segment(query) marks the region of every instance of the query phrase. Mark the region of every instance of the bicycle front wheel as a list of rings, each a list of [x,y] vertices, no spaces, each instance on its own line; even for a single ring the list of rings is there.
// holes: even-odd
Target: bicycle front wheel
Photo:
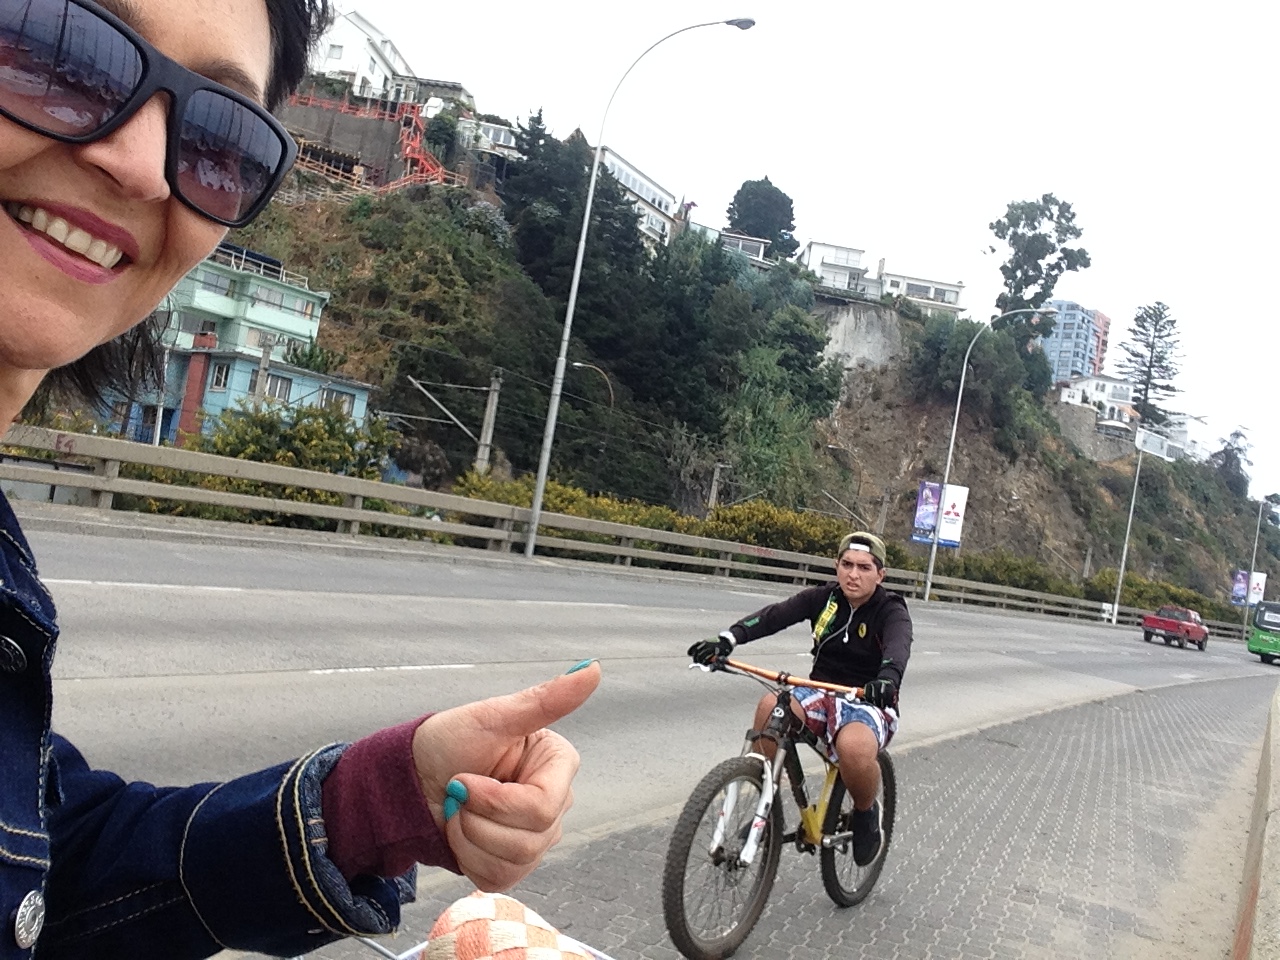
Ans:
[[[762,793],[765,766],[758,758],[736,757],[718,764],[696,787],[678,819],[667,854],[663,878],[663,910],[667,929],[675,946],[690,960],[721,960],[732,955],[750,933],[763,910],[774,881],[780,855],[783,822],[780,796],[775,796],[756,854],[749,865],[739,859]],[[721,841],[716,841],[717,826],[722,822]]]
[[[849,823],[855,805],[839,777],[834,784],[823,826],[824,837],[838,838],[829,843],[825,838],[820,854],[821,873],[826,892],[836,905],[846,907],[856,905],[868,896],[878,879],[883,867],[893,833],[896,804],[896,778],[892,760],[888,753],[880,752],[878,759],[881,776],[880,802],[882,843],[875,859],[865,866],[859,866],[855,863]]]

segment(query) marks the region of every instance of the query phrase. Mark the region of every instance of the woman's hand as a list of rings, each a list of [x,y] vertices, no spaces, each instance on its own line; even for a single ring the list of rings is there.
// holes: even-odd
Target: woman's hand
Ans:
[[[575,710],[592,694],[602,678],[598,662],[514,694],[472,703],[432,715],[417,728],[413,741],[414,762],[430,811],[445,835],[463,873],[485,892],[507,889],[528,875],[560,838],[562,817],[572,804],[571,782],[580,764],[577,752],[564,737],[544,728]]]

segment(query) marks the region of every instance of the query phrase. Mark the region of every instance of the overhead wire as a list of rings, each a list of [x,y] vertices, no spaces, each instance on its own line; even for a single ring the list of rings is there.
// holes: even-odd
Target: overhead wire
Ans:
[[[489,371],[498,365],[480,360],[383,333],[330,317],[324,317],[322,322],[329,323],[387,342],[437,355]],[[598,401],[567,391],[562,391],[562,395],[589,405],[610,410],[617,416],[664,431],[670,429],[670,425],[665,425],[617,408],[609,404]],[[503,368],[504,376],[510,376],[532,384],[550,393],[552,385],[509,368]],[[481,391],[487,391],[490,387],[454,384],[432,383],[420,381],[429,385]]]

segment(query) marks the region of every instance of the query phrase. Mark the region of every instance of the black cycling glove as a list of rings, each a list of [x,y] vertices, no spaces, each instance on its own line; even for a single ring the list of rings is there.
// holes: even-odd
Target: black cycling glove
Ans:
[[[862,699],[866,702],[880,709],[885,709],[896,705],[897,695],[897,686],[892,680],[878,678],[864,685]]]
[[[708,665],[716,658],[728,657],[736,644],[731,633],[725,631],[718,638],[699,641],[693,644],[687,652],[694,662],[703,665]]]

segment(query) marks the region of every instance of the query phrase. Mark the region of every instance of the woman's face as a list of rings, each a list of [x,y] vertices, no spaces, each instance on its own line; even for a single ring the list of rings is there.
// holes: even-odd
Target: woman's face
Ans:
[[[164,176],[168,96],[161,93],[110,137],[81,147],[57,143],[0,118],[0,383],[16,378],[36,384],[44,372],[70,362],[143,320],[189,270],[214,248],[226,230],[202,218],[173,197]],[[164,53],[186,67],[261,101],[270,69],[270,27],[264,0],[98,0]],[[123,251],[119,262],[109,270],[14,217],[20,206],[45,211],[48,218],[59,217],[105,243]],[[86,252],[102,256],[102,246]],[[245,80],[252,80],[256,89],[246,89]]]

